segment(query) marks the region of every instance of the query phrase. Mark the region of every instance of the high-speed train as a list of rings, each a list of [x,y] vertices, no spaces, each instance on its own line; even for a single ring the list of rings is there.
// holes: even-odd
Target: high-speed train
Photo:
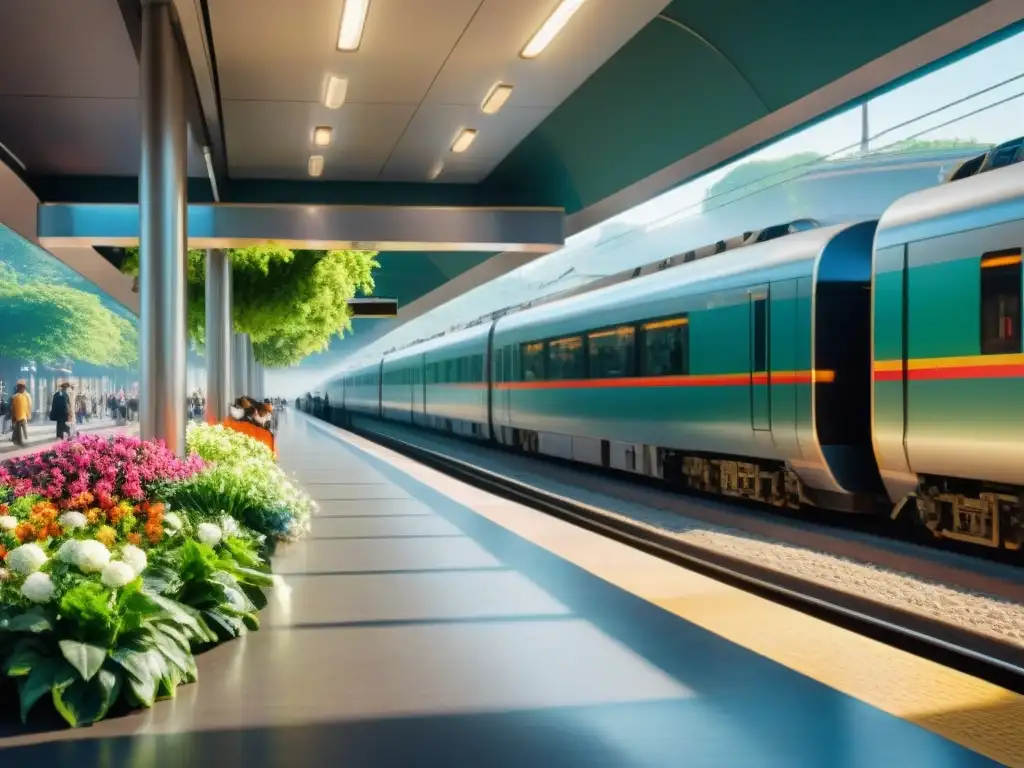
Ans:
[[[812,227],[509,315],[386,355],[371,365],[346,372],[326,385],[332,408],[500,443],[513,449],[661,479],[670,484],[782,506],[871,513],[919,522],[937,536],[1019,551],[1024,541],[1024,352],[1021,329],[1024,201],[1024,144],[1018,139],[963,165],[952,182],[908,195],[890,206],[880,219]]]

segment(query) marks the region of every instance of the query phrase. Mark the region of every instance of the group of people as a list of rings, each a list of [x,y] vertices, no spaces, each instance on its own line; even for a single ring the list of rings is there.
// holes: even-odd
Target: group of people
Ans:
[[[81,425],[101,416],[101,409],[107,417],[122,423],[137,418],[139,402],[137,393],[122,390],[99,395],[87,392],[75,393],[72,383],[65,380],[53,396],[48,416],[50,421],[56,423],[56,436],[58,440],[71,436],[73,424]],[[28,426],[33,414],[33,402],[25,381],[20,379],[15,386],[15,392],[8,407],[12,431],[12,442],[19,446],[26,446],[28,438]]]

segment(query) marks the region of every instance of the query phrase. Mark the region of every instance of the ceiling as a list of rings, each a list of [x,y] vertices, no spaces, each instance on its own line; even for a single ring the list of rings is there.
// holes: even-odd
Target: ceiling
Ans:
[[[333,126],[335,139],[325,152],[324,178],[373,181],[424,181],[437,160],[445,161],[440,182],[477,183],[598,68],[665,6],[668,0],[593,0],[583,5],[565,29],[539,59],[525,60],[517,55],[558,3],[550,0],[378,0],[371,2],[360,47],[355,53],[335,50],[343,3],[339,0],[209,0],[213,44],[216,52],[230,175],[241,178],[305,178],[314,126]],[[484,115],[480,107],[492,87],[499,82],[515,85],[511,99],[497,115]],[[327,78],[332,74],[349,79],[346,103],[338,110],[323,106]],[[467,152],[457,155],[447,151],[461,128],[478,128],[477,139]]]
[[[371,0],[362,43],[354,54],[335,50],[343,0],[172,0],[181,20],[184,43],[194,76],[189,124],[200,141],[189,140],[190,200],[209,201],[211,193],[200,145],[210,143],[215,152],[221,199],[233,202],[342,204],[493,205],[552,205],[566,208],[570,235],[826,114],[994,35],[1009,33],[1024,16],[1022,0],[773,0],[588,0],[540,59],[525,61],[517,55],[559,0]],[[137,45],[140,0],[0,0],[0,144],[0,158],[45,202],[131,202],[137,195],[139,124]],[[444,266],[413,254],[382,254],[381,289],[413,301],[473,264],[459,257]],[[313,128],[321,124],[336,129],[321,179],[306,175]],[[349,78],[347,103],[335,111],[322,106],[324,82],[329,73]],[[515,85],[511,99],[496,116],[483,115],[480,102],[497,81]],[[461,156],[447,151],[458,130],[477,127],[477,141]],[[436,182],[425,177],[439,158],[446,167]]]

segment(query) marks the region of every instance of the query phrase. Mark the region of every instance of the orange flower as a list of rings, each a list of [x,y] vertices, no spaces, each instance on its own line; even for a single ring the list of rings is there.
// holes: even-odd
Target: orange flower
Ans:
[[[15,529],[14,534],[20,543],[23,543],[30,539],[34,539],[36,536],[35,528],[30,523],[24,522],[18,525]]]
[[[95,535],[95,539],[99,541],[108,548],[112,547],[117,538],[117,534],[116,530],[109,526],[105,525],[99,529]]]
[[[7,553],[7,549],[1,544],[0,545],[0,561],[3,561],[6,557]]]
[[[103,511],[94,507],[87,510],[85,514],[88,524],[94,525],[103,519]]]
[[[46,532],[48,536],[53,538],[57,538],[63,535],[63,531],[59,524],[55,522],[51,522],[47,527]]]
[[[153,544],[157,544],[163,536],[163,528],[161,523],[157,521],[148,521],[145,526],[145,532],[149,541]]]
[[[141,538],[140,534],[136,533],[129,533],[126,537],[127,541],[135,546],[139,546],[141,543]]]
[[[116,525],[120,520],[124,513],[124,509],[116,505],[108,508],[106,515],[108,520],[112,525]]]

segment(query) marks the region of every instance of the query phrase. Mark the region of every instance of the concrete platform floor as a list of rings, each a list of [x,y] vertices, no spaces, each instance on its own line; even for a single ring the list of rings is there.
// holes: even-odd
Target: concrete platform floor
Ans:
[[[387,452],[364,447],[291,411],[281,423],[280,460],[321,504],[308,539],[281,551],[274,564],[289,586],[265,613],[263,630],[200,657],[200,683],[182,689],[175,700],[77,732],[43,726],[30,733],[6,721],[0,727],[0,763],[5,766],[362,766],[910,766],[970,766],[994,763],[941,735],[943,728],[909,721],[791,668],[680,615],[696,606],[719,613],[749,610],[709,581],[580,529],[464,486]],[[930,695],[930,716],[976,721],[982,748],[1002,763],[1014,763],[997,733],[986,743],[985,729],[1002,722],[976,698]],[[845,660],[856,675],[871,677],[898,675],[914,663],[873,644],[875,669],[856,656]],[[767,637],[783,615],[767,605],[751,619]],[[1015,711],[1020,699],[995,692],[985,702]],[[817,624],[804,616],[793,649]],[[621,572],[637,588],[615,585]]]

